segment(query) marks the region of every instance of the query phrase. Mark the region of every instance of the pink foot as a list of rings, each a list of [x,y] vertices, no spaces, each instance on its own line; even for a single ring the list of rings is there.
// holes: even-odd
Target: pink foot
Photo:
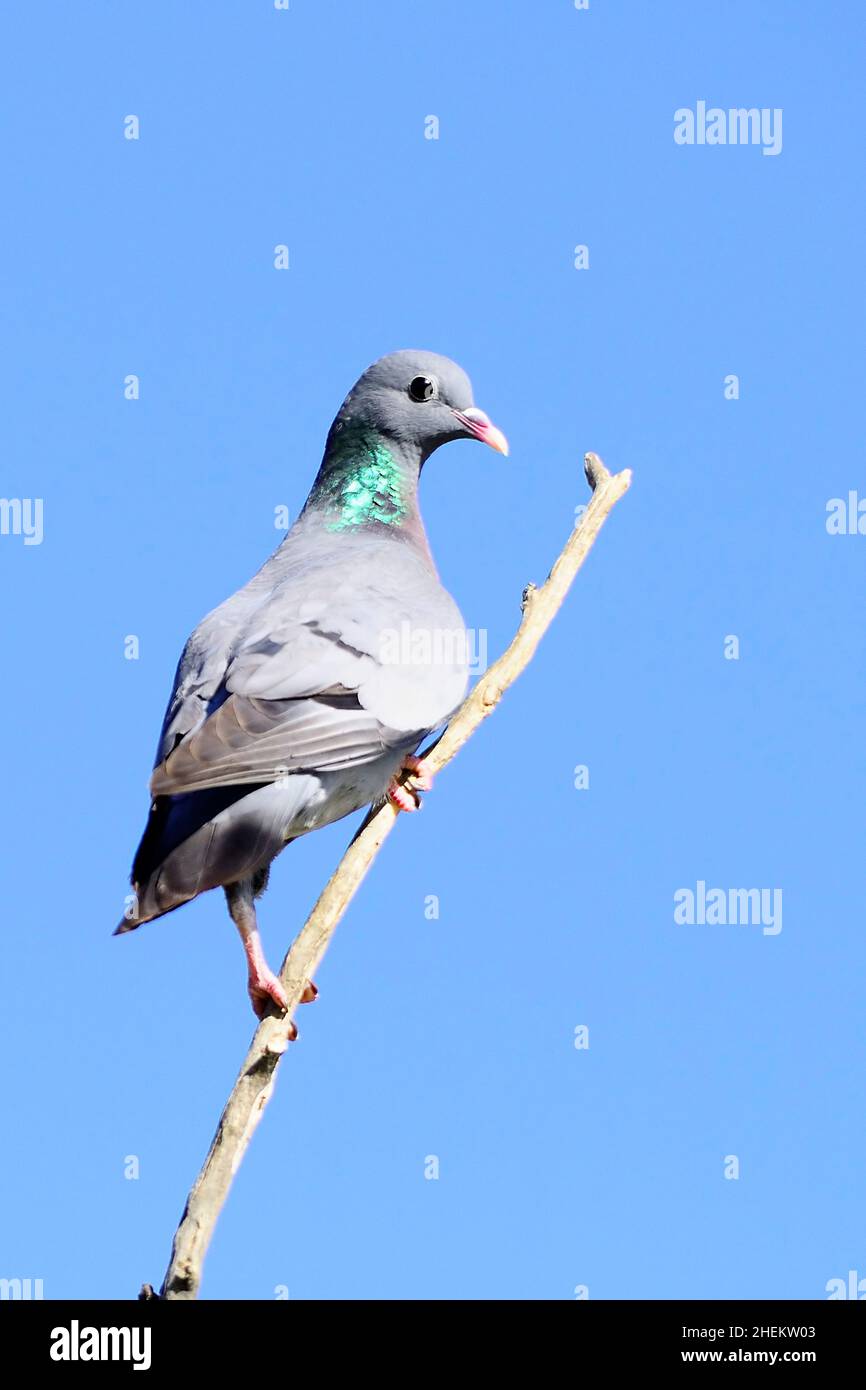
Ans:
[[[274,1003],[281,1012],[288,1009],[288,999],[279,978],[271,971],[265,959],[258,930],[254,928],[244,936],[243,943],[248,965],[248,991],[254,1012],[259,1019],[263,1018],[270,1003]],[[300,1003],[312,1003],[318,995],[318,989],[312,981],[307,981],[300,998]],[[292,1042],[297,1036],[297,1029],[292,1022],[290,1036]]]
[[[284,990],[278,978],[269,968],[263,960],[250,963],[248,978],[248,989],[253,1009],[259,1019],[263,1018],[269,1003],[273,1002],[282,1012],[288,1008],[288,1001]]]
[[[288,1000],[280,981],[266,965],[262,963],[255,971],[249,970],[248,989],[254,1011],[259,1019],[263,1018],[270,1002],[274,1002],[282,1012],[288,1008]],[[313,982],[308,981],[300,998],[300,1003],[307,1004],[314,1002],[318,995],[318,988]],[[292,1022],[292,1042],[297,1038],[297,1029]]]
[[[426,762],[414,755],[406,755],[399,773],[390,782],[387,793],[388,799],[400,810],[413,813],[422,807],[418,791],[429,791],[432,787],[432,775]],[[404,771],[412,774],[410,781],[404,784],[399,781],[399,777]]]

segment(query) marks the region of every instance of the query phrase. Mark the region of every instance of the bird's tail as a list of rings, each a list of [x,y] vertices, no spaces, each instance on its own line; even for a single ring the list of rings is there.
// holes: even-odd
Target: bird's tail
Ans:
[[[124,934],[170,912],[214,887],[235,883],[260,873],[287,844],[287,827],[294,809],[277,783],[255,788],[232,788],[235,800],[225,806],[226,791],[222,790],[223,807],[216,811],[209,792],[195,794],[196,805],[192,821],[189,806],[161,806],[162,797],[155,803],[132,869],[132,886],[123,917],[114,934]]]
[[[174,896],[175,900],[170,901],[161,882],[161,872],[143,883],[133,880],[130,893],[127,897],[124,916],[111,934],[121,935],[135,930],[146,923],[163,916],[181,906],[196,896],[196,891]]]

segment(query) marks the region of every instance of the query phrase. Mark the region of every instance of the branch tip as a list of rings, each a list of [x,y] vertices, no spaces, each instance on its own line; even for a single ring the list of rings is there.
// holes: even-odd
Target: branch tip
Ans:
[[[587,482],[594,492],[600,483],[610,478],[610,474],[600,457],[591,451],[584,455],[584,470]]]

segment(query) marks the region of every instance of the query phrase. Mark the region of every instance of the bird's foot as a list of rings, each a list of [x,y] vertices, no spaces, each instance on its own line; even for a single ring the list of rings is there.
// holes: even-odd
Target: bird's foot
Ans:
[[[259,1019],[263,1018],[270,1003],[273,1002],[280,1010],[285,1011],[288,1006],[288,1000],[280,980],[266,965],[260,964],[256,969],[249,972],[248,989],[253,1009]],[[318,987],[311,981],[307,981],[300,998],[300,1003],[307,1004],[314,1002],[318,995]],[[297,1036],[297,1030],[293,1022],[290,1040],[294,1041]]]
[[[270,969],[260,951],[252,952],[248,967],[248,991],[254,1012],[260,1020],[264,1017],[270,1003],[274,1003],[278,1009],[284,1012],[288,1009],[288,999],[280,980]],[[318,987],[311,981],[306,981],[299,1003],[307,1004],[314,1002],[318,995]],[[297,1036],[297,1030],[292,1022],[292,1031],[290,1040],[294,1041]]]
[[[399,811],[412,812],[421,809],[420,791],[429,791],[432,787],[432,773],[424,759],[408,754],[402,764],[399,774],[391,779],[386,796]],[[399,776],[405,772],[412,774],[410,780],[405,783],[400,783]]]
[[[243,884],[227,886],[226,893],[230,912],[240,934],[247,962],[248,978],[248,991],[254,1012],[260,1020],[264,1018],[270,1005],[274,1004],[282,1012],[288,1011],[289,1001],[281,981],[268,966],[256,922],[252,896],[253,882],[249,880]],[[299,998],[299,1003],[312,1003],[318,995],[318,989],[312,981],[306,980]],[[291,1022],[289,1037],[293,1042],[298,1035],[295,1026]]]
[[[288,1009],[288,999],[278,977],[270,969],[263,960],[250,963],[248,978],[248,991],[254,1012],[259,1019],[263,1018],[268,1006],[272,1001],[282,1012]]]

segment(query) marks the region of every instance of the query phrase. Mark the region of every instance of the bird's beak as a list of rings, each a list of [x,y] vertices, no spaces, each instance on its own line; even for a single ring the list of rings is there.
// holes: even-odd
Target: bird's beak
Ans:
[[[503,432],[494,425],[484,411],[476,407],[470,407],[463,411],[453,411],[456,418],[472,435],[507,457],[509,451],[508,442]]]

